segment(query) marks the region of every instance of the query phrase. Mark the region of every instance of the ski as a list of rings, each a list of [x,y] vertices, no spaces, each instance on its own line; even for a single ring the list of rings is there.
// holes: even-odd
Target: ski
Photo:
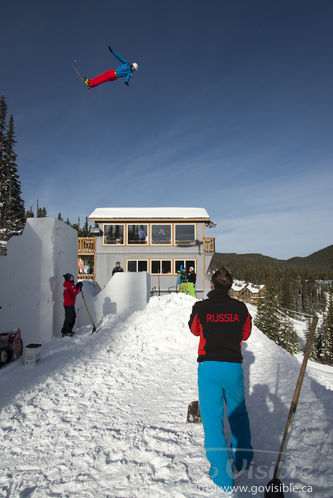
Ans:
[[[72,62],[72,66],[74,70],[79,77],[84,83],[86,87],[90,90],[85,83],[85,79],[80,70],[77,59],[76,59]]]

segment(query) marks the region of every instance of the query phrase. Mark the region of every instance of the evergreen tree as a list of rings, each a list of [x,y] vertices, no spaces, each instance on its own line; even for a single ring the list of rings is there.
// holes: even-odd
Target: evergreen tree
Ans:
[[[26,218],[33,218],[34,216],[33,208],[31,205],[30,207],[26,212]]]
[[[322,362],[329,365],[333,365],[333,300],[332,293],[330,293],[329,300],[328,310],[322,323],[321,328],[322,337],[321,338],[321,350],[319,358]]]
[[[80,227],[78,235],[81,237],[86,237],[90,235],[89,231],[89,227],[88,218],[86,215],[85,220],[85,222],[82,228],[82,230]]]
[[[6,125],[7,111],[7,105],[3,94],[0,98],[0,244],[5,246],[5,219],[4,215],[5,205],[5,190],[6,184],[7,172],[5,164],[5,142],[7,123]]]
[[[58,218],[56,218],[60,221],[63,221],[63,219],[60,211],[58,214]]]
[[[280,323],[279,334],[277,344],[284,348],[288,352],[293,355],[300,351],[300,345],[299,340],[294,327],[289,317],[286,314],[282,319]]]
[[[21,189],[19,179],[17,172],[17,166],[16,162],[17,156],[14,149],[16,144],[14,129],[14,120],[12,115],[10,116],[8,126],[6,124],[7,106],[3,95],[0,100],[0,240],[4,243],[14,235],[19,235],[23,230],[25,223],[25,214],[24,203],[21,197]]]
[[[37,216],[38,218],[47,217],[47,211],[45,207],[42,208],[38,207],[37,212]]]
[[[278,305],[278,299],[277,292],[275,284],[275,276],[273,270],[271,268],[268,282],[266,288],[267,288],[266,293],[261,299],[259,299],[257,315],[254,323],[264,334],[278,344],[279,339],[279,335],[280,323]]]

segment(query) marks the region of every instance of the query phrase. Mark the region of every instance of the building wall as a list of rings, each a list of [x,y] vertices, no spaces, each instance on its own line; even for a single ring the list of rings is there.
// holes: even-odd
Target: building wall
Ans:
[[[175,271],[175,260],[194,260],[197,274],[197,282],[196,287],[199,292],[205,288],[205,275],[212,257],[213,253],[204,253],[203,248],[203,239],[205,235],[204,223],[196,223],[196,244],[187,246],[173,245],[124,245],[120,244],[112,245],[104,245],[103,240],[103,236],[97,237],[96,244],[96,250],[95,269],[96,279],[102,288],[107,284],[112,274],[112,270],[118,260],[126,272],[128,259],[137,260],[148,260],[148,273],[150,273],[150,260],[172,260],[171,274],[151,274],[151,288],[154,289],[164,291],[176,290],[176,286],[178,282],[178,277]],[[189,220],[184,220],[184,224],[189,224],[194,223]],[[158,224],[168,223],[167,219],[162,221]],[[100,228],[103,230],[103,224],[99,223]],[[142,221],[142,224],[149,224],[149,223]],[[139,221],[135,224],[141,224]]]

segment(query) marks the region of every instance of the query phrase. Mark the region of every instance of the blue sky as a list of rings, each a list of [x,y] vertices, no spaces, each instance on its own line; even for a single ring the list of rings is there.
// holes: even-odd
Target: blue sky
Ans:
[[[256,252],[280,258],[304,256],[332,244],[333,80],[333,3],[329,0],[192,0],[127,0],[61,1],[56,2],[12,0],[1,7],[1,33],[0,93],[6,96],[9,111],[14,114],[20,179],[26,208],[38,201],[54,217],[60,211],[74,223],[79,215],[82,219],[97,207],[120,206],[204,206],[218,226],[210,233],[217,238],[217,252]],[[139,62],[139,70],[131,79],[129,89],[120,80],[100,86],[89,93],[72,69],[72,61],[77,57],[82,72],[91,78],[119,64],[107,50],[109,44],[126,59]]]

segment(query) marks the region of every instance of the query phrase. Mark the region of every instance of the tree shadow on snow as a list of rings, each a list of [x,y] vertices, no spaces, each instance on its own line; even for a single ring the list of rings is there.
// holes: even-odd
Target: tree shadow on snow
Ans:
[[[236,484],[244,484],[258,486],[265,486],[272,478],[292,399],[294,392],[293,388],[290,393],[290,402],[282,401],[279,392],[279,381],[288,374],[282,370],[281,364],[277,363],[277,371],[272,372],[266,371],[266,378],[272,375],[276,375],[275,387],[273,393],[263,377],[263,384],[255,384],[250,391],[250,370],[255,368],[255,355],[248,349],[247,344],[243,344],[243,362],[245,393],[251,428],[252,442],[254,450],[253,463],[248,470],[241,472],[236,480]],[[288,440],[282,460],[279,478],[285,486],[291,486],[295,483],[301,485],[308,486],[310,481],[313,488],[313,493],[319,496],[323,489],[316,486],[315,480],[308,477],[313,473],[310,469],[304,468],[302,461],[295,461],[295,455],[292,449],[288,451]],[[333,397],[329,395],[325,387],[314,380],[305,375],[304,383],[310,380],[312,392],[320,399],[324,401],[322,405],[327,415],[327,425],[322,430],[327,433],[332,430],[329,422],[333,409]],[[299,496],[299,492],[289,491],[284,494],[289,497]],[[297,415],[295,414],[289,429],[289,437],[292,433],[294,423]],[[302,393],[301,392],[297,410],[302,410]],[[309,426],[311,426],[311,413],[309,413]],[[308,410],[308,402],[303,408]],[[295,388],[297,381],[296,376],[295,381]]]

